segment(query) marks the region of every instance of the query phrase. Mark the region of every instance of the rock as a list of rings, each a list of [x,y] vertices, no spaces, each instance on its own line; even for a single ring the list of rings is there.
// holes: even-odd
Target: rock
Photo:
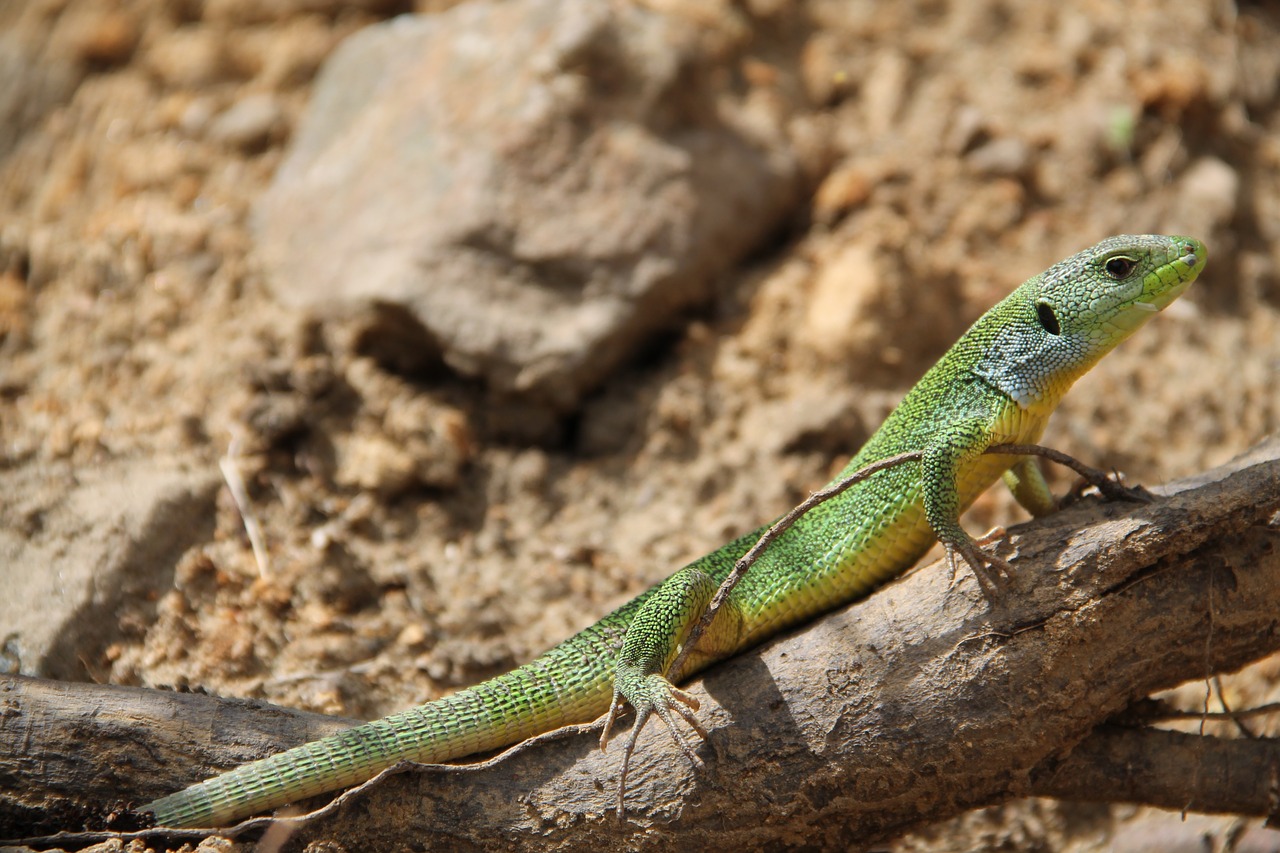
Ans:
[[[871,196],[874,189],[875,182],[873,177],[864,166],[858,163],[846,163],[833,170],[824,178],[814,195],[812,208],[814,220],[825,224],[831,224],[868,200]]]
[[[852,353],[864,353],[883,343],[877,311],[889,298],[886,292],[894,285],[881,271],[875,249],[870,245],[851,243],[840,248],[820,266],[815,278],[806,316],[804,340],[814,349],[831,361],[842,361]]]
[[[342,486],[393,497],[408,489],[420,486],[450,490],[458,485],[474,449],[469,422],[461,411],[413,390],[401,380],[375,368],[371,362],[362,359],[354,362],[345,378],[363,399],[362,416],[355,421],[352,432],[335,436],[335,482]]]
[[[898,50],[890,48],[882,51],[875,57],[870,74],[864,84],[862,99],[868,134],[873,138],[883,137],[893,129],[903,108],[912,72],[910,61]]]
[[[216,114],[216,107],[212,98],[205,96],[193,98],[181,111],[178,118],[178,128],[187,135],[193,137],[200,137],[207,132]]]
[[[0,161],[6,157],[27,130],[34,127],[53,108],[68,101],[79,82],[82,72],[71,63],[53,58],[38,59],[18,39],[0,35]]]
[[[286,21],[267,39],[258,44],[252,60],[262,68],[257,81],[270,89],[279,90],[311,83],[326,57],[340,39],[339,34],[322,20],[310,15]]]
[[[717,275],[755,246],[800,201],[796,165],[780,137],[761,140],[725,119],[734,104],[700,72],[683,24],[640,8],[581,0],[515,0],[466,3],[439,15],[400,18],[356,33],[326,63],[285,162],[254,212],[260,250],[278,296],[295,306],[350,308],[370,301],[401,304],[411,311],[454,371],[483,378],[495,390],[570,409],[645,337],[683,307],[709,297]]]
[[[308,15],[322,16],[331,18],[356,13],[365,13],[382,15],[395,14],[408,4],[394,0],[203,0],[201,7],[201,17],[205,20],[240,27],[282,22]]]
[[[393,497],[416,484],[416,464],[413,456],[385,437],[375,433],[355,434],[339,444],[336,451],[337,469],[333,478],[339,485],[365,491],[375,491],[386,497]]]
[[[966,158],[967,162],[980,174],[1005,177],[1015,177],[1023,174],[1028,170],[1031,160],[1030,150],[1024,141],[1016,137],[1004,137],[985,143],[969,153]]]
[[[189,548],[213,537],[214,497],[220,483],[216,468],[192,473],[177,463],[149,462],[116,462],[93,468],[52,470],[14,469],[0,474],[0,492],[13,498],[0,507],[0,643],[0,667],[5,672],[71,680],[89,680],[110,644],[120,639],[128,625],[141,626],[152,620],[158,595],[171,585],[176,562]]]
[[[89,8],[73,20],[70,33],[64,37],[69,41],[70,51],[79,62],[99,66],[114,66],[126,63],[132,56],[141,36],[141,27],[135,16],[126,10],[96,9]]]
[[[1216,229],[1229,225],[1235,214],[1240,184],[1239,174],[1229,165],[1218,158],[1202,157],[1191,164],[1181,179],[1176,221],[1181,233],[1189,233],[1208,239]]]
[[[912,364],[932,362],[959,334],[958,278],[944,267],[912,264],[910,254],[863,235],[845,243],[839,236],[816,250],[812,286],[803,320],[798,325],[796,340],[828,363],[847,365],[859,382],[899,381],[919,378]],[[902,366],[909,368],[906,378],[896,374]]]
[[[7,270],[0,273],[0,346],[12,336],[17,340],[26,340],[29,332],[31,319],[31,295],[20,277],[13,272]],[[0,380],[0,388],[9,389],[21,386],[21,381],[9,376]]]
[[[167,87],[197,90],[211,86],[225,79],[230,72],[222,36],[211,29],[190,26],[177,29],[161,40],[143,47],[144,61],[149,71]]]
[[[847,456],[850,449],[858,447],[870,436],[860,411],[863,395],[848,387],[826,382],[798,387],[782,398],[769,400],[751,409],[745,414],[742,429],[743,435],[759,437],[755,441],[777,453],[820,453],[829,457]]]
[[[209,129],[209,135],[213,140],[246,152],[261,150],[269,143],[283,134],[287,124],[284,112],[277,98],[267,93],[250,94],[239,100],[213,121]]]
[[[953,115],[943,143],[944,150],[959,155],[969,151],[980,142],[985,132],[986,121],[981,111],[970,105],[961,105]]]
[[[850,84],[841,49],[843,41],[831,32],[817,32],[807,40],[801,53],[799,69],[802,83],[811,105],[822,107],[832,104],[848,91]]]

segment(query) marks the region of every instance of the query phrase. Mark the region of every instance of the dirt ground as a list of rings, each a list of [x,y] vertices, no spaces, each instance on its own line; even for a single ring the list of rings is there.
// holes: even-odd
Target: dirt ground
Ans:
[[[401,372],[362,353],[348,323],[289,311],[275,300],[255,257],[250,211],[281,160],[321,62],[345,35],[395,13],[444,9],[450,2],[12,0],[0,19],[0,139],[0,502],[34,482],[55,501],[72,472],[127,471],[160,460],[213,474],[231,451],[263,531],[270,567],[260,569],[230,491],[220,489],[208,533],[181,554],[168,584],[91,617],[103,642],[68,677],[250,697],[333,714],[372,718],[443,694],[523,662],[729,537],[785,510],[827,478],[968,322],[1024,278],[1113,232],[1192,233],[1210,244],[1209,270],[1184,298],[1078,384],[1044,442],[1152,484],[1225,461],[1280,426],[1280,171],[1280,14],[1266,4],[1086,2],[1069,11],[1045,0],[877,4],[776,0],[646,4],[696,21],[749,96],[775,101],[808,176],[810,195],[783,233],[734,270],[718,298],[684,315],[574,410],[516,429],[503,401],[461,376]],[[1017,801],[897,840],[895,850],[1085,850],[1237,839],[1228,821],[1180,822],[1142,810]],[[1235,706],[1280,699],[1274,660],[1224,682]],[[246,128],[218,120],[246,96],[266,94],[281,108],[277,120]],[[992,491],[969,515],[971,531],[1021,518],[1008,496]],[[406,418],[429,422],[439,440],[411,447],[410,474],[397,453]],[[1189,708],[1203,702],[1203,682],[1175,692]],[[876,282],[846,286],[874,258]]]

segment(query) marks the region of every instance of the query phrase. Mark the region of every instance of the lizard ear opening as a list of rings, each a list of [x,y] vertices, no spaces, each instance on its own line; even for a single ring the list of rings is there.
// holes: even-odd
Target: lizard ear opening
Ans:
[[[1055,336],[1059,335],[1061,331],[1060,325],[1052,306],[1045,302],[1041,302],[1037,304],[1037,319],[1046,332]]]

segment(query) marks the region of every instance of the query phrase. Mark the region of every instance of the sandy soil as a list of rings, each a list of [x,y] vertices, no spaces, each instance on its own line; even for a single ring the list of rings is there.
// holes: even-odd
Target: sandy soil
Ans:
[[[1275,10],[1225,3],[1143,4],[964,3],[696,2],[676,11],[697,18],[743,85],[781,115],[811,177],[811,198],[787,231],[734,272],[722,298],[693,312],[612,377],[573,414],[522,431],[483,388],[454,376],[401,373],[362,354],[347,326],[283,309],[257,266],[248,212],[276,169],[320,63],[344,35],[413,4],[123,0],[107,3],[25,0],[0,5],[0,73],[17,87],[0,153],[0,494],[44,476],[55,497],[66,473],[165,460],[211,472],[232,447],[264,532],[271,567],[260,572],[231,494],[220,491],[210,534],[181,554],[169,583],[127,606],[92,614],[106,640],[73,678],[207,690],[351,716],[376,716],[447,692],[524,661],[730,536],[784,510],[825,479],[967,323],[1026,276],[1112,232],[1191,232],[1211,244],[1210,269],[1185,298],[1079,384],[1045,442],[1150,484],[1224,461],[1280,426],[1280,148],[1276,91],[1280,38]],[[899,849],[1099,849],[1136,818],[1131,810],[1020,802],[899,841]],[[246,130],[218,123],[234,103],[265,92],[281,106],[281,124]],[[1273,661],[1225,683],[1235,705],[1277,698]],[[1020,517],[1005,494],[992,493],[970,515],[971,530]],[[409,423],[430,423],[434,440],[413,446],[412,477],[396,453]],[[1204,698],[1201,683],[1179,695],[1193,708]]]

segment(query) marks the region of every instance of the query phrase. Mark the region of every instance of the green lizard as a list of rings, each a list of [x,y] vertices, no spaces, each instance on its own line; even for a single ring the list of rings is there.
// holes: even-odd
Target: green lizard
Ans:
[[[1114,347],[1182,293],[1203,269],[1207,254],[1200,241],[1180,236],[1117,236],[1064,260],[1023,284],[980,318],[919,382],[848,465],[840,478],[891,456],[916,451],[920,457],[874,475],[806,513],[762,553],[675,673],[670,670],[683,641],[732,567],[766,529],[762,527],[705,556],[522,667],[447,697],[254,762],[143,806],[161,826],[214,826],[300,799],[357,784],[401,760],[439,762],[503,747],[560,726],[592,720],[626,702],[637,711],[636,731],[654,713],[664,721],[684,753],[698,760],[677,724],[677,715],[701,734],[695,700],[672,684],[814,616],[864,596],[913,565],[937,539],[967,562],[987,590],[995,584],[990,571],[1007,572],[1008,564],[981,549],[960,526],[959,514],[1002,475],[1018,501],[1037,516],[1049,512],[1056,504],[1033,458],[983,452],[993,445],[1035,443],[1066,390]]]

